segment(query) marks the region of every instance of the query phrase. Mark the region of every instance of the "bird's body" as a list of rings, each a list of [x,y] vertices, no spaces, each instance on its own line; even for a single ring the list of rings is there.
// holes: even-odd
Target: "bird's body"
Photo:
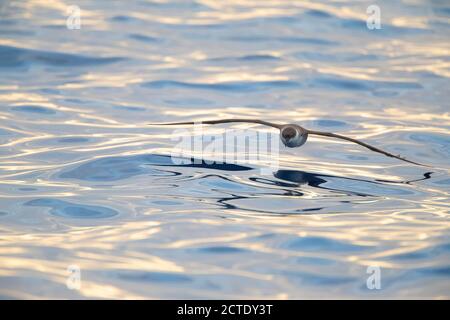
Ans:
[[[206,124],[217,124],[239,122],[254,123],[273,127],[279,129],[280,133],[280,139],[284,145],[290,148],[299,147],[306,143],[309,135],[315,135],[336,138],[358,144],[372,151],[413,164],[424,166],[426,165],[409,160],[398,155],[395,155],[356,139],[328,132],[309,130],[295,124],[280,125],[266,121],[255,119],[223,119],[219,120],[213,120],[194,122],[180,122],[174,123],[150,124],[151,125],[183,125]]]
[[[284,145],[290,148],[299,147],[306,143],[308,136],[308,132],[303,128],[302,127],[295,124],[287,124],[289,125],[282,126],[280,129],[280,138]]]

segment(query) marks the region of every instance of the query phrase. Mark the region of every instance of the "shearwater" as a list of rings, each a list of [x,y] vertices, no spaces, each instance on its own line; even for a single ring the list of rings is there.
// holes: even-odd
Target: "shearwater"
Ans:
[[[423,166],[429,166],[413,161],[409,160],[399,155],[395,155],[356,139],[334,133],[311,130],[302,127],[296,124],[279,124],[257,119],[222,119],[220,120],[212,120],[193,122],[194,121],[186,122],[164,123],[153,123],[147,125],[184,125],[207,124],[218,124],[238,122],[253,123],[259,124],[276,128],[280,130],[280,139],[284,145],[290,148],[299,147],[305,144],[309,135],[315,135],[335,138],[348,141],[362,146],[372,151],[413,164]]]

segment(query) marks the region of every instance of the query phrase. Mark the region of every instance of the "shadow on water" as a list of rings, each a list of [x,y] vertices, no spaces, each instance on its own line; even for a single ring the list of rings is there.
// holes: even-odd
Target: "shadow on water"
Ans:
[[[265,192],[263,196],[283,196],[291,198],[302,197],[306,194],[298,189],[301,185],[306,185],[311,187],[328,191],[339,197],[349,197],[353,196],[360,197],[377,197],[388,194],[409,194],[411,193],[397,188],[392,188],[378,180],[372,181],[368,180],[318,174],[294,170],[279,170],[274,173],[274,177],[283,181],[279,181],[260,177],[250,177],[249,180],[262,184],[281,187],[282,193]],[[223,197],[216,202],[226,209],[235,209],[263,213],[279,213],[272,210],[252,209],[246,209],[241,206],[232,204],[232,202],[243,200],[247,200],[261,196],[254,194],[248,195],[236,194],[230,193],[228,197]],[[292,210],[289,214],[295,213],[298,214],[313,214],[318,212],[325,208],[325,206],[296,209]],[[425,180],[431,178],[431,172],[424,173],[424,178],[405,181],[395,181],[383,180],[383,182],[399,184],[409,184],[413,182]],[[366,190],[373,190],[372,194],[362,192],[347,190],[351,188],[358,188]],[[337,183],[340,187],[327,187],[323,185],[332,183]],[[353,202],[350,200],[339,200],[341,204]],[[222,177],[224,179],[231,181],[230,179]],[[283,182],[288,181],[293,183]],[[378,192],[378,195],[373,193]]]
[[[90,161],[72,169],[61,173],[58,177],[63,178],[91,181],[114,181],[126,179],[138,175],[164,176],[181,175],[182,173],[173,171],[161,170],[153,167],[177,167],[213,169],[223,171],[246,171],[253,170],[253,168],[240,165],[223,163],[215,163],[209,164],[203,160],[183,158],[175,158],[165,155],[141,154],[141,155],[107,157]]]
[[[302,171],[292,170],[279,170],[273,175],[279,179],[297,183],[301,185],[306,184],[312,187],[330,190],[335,191],[344,191],[342,190],[321,186],[326,183],[331,179],[339,179],[344,182],[344,181],[359,182],[372,184],[377,185],[385,185],[382,183],[397,184],[412,184],[410,183],[426,180],[431,178],[432,172],[428,172],[423,174],[423,178],[409,180],[403,181],[397,181],[377,179],[373,181],[364,179],[358,179],[354,178],[342,177],[332,175],[316,174]],[[348,194],[366,197],[371,195],[362,193],[345,191],[350,193]]]
[[[96,66],[94,65],[108,64],[118,62],[124,60],[124,58],[118,57],[101,57],[86,56],[78,54],[62,53],[50,51],[45,51],[22,48],[12,46],[0,45],[0,68],[4,68],[21,67],[33,64],[40,64],[57,67]]]
[[[109,218],[115,216],[119,214],[118,212],[112,209],[102,206],[94,205],[78,204],[61,200],[50,198],[40,198],[29,201],[24,204],[27,206],[42,207],[46,207],[51,208],[50,213],[56,216],[68,218],[85,219],[90,219]]]
[[[137,155],[107,157],[90,161],[59,173],[59,178],[81,180],[95,182],[110,182],[122,180],[136,176],[161,177],[166,178],[178,176],[189,180],[189,189],[197,189],[205,185],[202,181],[213,179],[212,188],[205,191],[205,196],[216,199],[216,204],[225,209],[234,209],[247,210],[240,205],[235,205],[230,202],[253,201],[258,198],[265,197],[276,199],[287,197],[287,200],[303,197],[309,191],[301,186],[306,186],[322,190],[320,197],[335,198],[341,198],[340,203],[348,203],[352,200],[345,197],[382,197],[390,195],[410,195],[414,193],[406,188],[399,188],[398,184],[409,184],[430,178],[432,173],[427,171],[422,178],[405,181],[373,180],[361,179],[314,173],[296,170],[278,170],[273,174],[273,178],[261,176],[247,176],[248,183],[236,180],[224,173],[229,172],[253,172],[257,168],[235,164],[212,162],[191,158],[174,158],[168,155],[142,154]],[[186,169],[216,170],[220,173],[192,176],[192,170],[186,171]],[[323,206],[296,209],[293,211],[304,213],[321,211]],[[273,213],[274,212],[261,209],[254,208],[249,211]],[[41,202],[32,204],[37,205],[42,203]],[[219,193],[219,196],[213,195]]]

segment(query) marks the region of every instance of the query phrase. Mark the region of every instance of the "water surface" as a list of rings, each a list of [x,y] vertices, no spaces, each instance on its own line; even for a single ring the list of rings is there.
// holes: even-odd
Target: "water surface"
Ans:
[[[0,1],[0,298],[230,298],[450,298],[450,170],[449,59],[450,5],[444,1],[386,1],[381,3],[382,30],[368,30],[366,8],[373,3],[357,1],[135,1],[126,3],[107,1],[75,1],[81,9],[81,30],[66,28],[67,1]],[[300,149],[281,148],[279,169],[268,175],[261,174],[262,163],[210,164],[201,161],[176,165],[169,158],[175,143],[171,138],[172,128],[146,126],[148,122],[185,121],[229,117],[252,117],[280,122],[295,122],[311,129],[347,134],[419,162],[429,164],[431,168],[415,166],[366,151],[358,146],[315,137]],[[69,265],[81,269],[81,289],[71,291],[66,285]],[[367,289],[368,266],[381,269],[381,290]],[[240,124],[206,128],[212,136],[230,127],[260,129],[255,125]]]

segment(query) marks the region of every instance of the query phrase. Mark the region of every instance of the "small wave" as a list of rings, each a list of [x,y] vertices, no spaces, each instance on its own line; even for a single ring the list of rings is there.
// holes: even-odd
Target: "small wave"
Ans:
[[[293,88],[300,87],[300,83],[293,81],[272,81],[244,82],[246,81],[238,82],[208,83],[194,83],[177,81],[165,80],[161,80],[159,81],[154,81],[146,82],[140,85],[146,88],[156,89],[169,88],[182,88],[189,89],[212,90],[223,91],[242,92],[259,91],[267,89],[286,88]]]
[[[336,41],[328,40],[324,39],[307,37],[299,37],[289,36],[281,37],[263,36],[256,35],[252,36],[234,36],[226,38],[233,41],[254,42],[281,42],[294,43],[314,45],[327,46],[336,46],[340,44]]]
[[[172,157],[164,155],[150,155],[142,155],[115,157],[107,157],[91,161],[83,164],[70,170],[60,173],[61,178],[77,179],[91,181],[113,181],[125,179],[138,175],[144,174],[157,176],[166,175],[173,175],[177,173],[150,167],[153,166],[159,166],[201,168],[212,169],[226,171],[241,171],[252,170],[252,168],[235,164],[217,163],[208,164],[202,160],[176,158],[177,162],[182,164],[175,164]]]
[[[137,40],[143,42],[150,43],[154,43],[160,41],[158,38],[144,35],[140,34],[130,34],[128,37],[132,39]]]
[[[208,61],[221,62],[229,61],[244,62],[257,62],[261,61],[265,62],[274,61],[278,61],[282,59],[278,57],[273,55],[267,54],[255,54],[253,55],[247,55],[236,57],[226,57],[214,58],[208,59]]]
[[[119,214],[118,212],[112,209],[103,206],[93,205],[77,204],[61,200],[49,198],[41,198],[32,200],[25,203],[26,206],[30,206],[47,207],[51,208],[50,213],[57,216],[68,218],[86,219],[109,218],[115,216]]]
[[[109,273],[119,278],[127,281],[146,282],[171,282],[169,283],[176,282],[174,283],[189,282],[193,280],[190,277],[184,274],[173,273],[165,272],[148,272],[132,270],[123,270],[114,272],[110,271]]]
[[[366,246],[358,245],[352,243],[348,243],[334,239],[332,239],[321,237],[307,236],[305,237],[300,237],[291,241],[286,244],[286,248],[293,250],[303,251],[330,252],[345,252],[362,251],[366,251],[371,247]]]
[[[312,86],[323,87],[356,91],[370,91],[382,89],[397,89],[402,90],[407,89],[412,90],[419,89],[423,89],[423,86],[419,83],[415,82],[389,81],[361,80],[356,80],[340,77],[320,77],[315,79],[311,82]]]
[[[293,54],[294,57],[303,60],[318,61],[327,62],[333,61],[340,62],[344,62],[375,61],[381,60],[383,56],[372,54],[365,54],[346,52],[336,52],[332,53],[309,51],[302,51]]]
[[[0,45],[0,67],[6,68],[26,66],[32,64],[40,64],[57,67],[77,67],[90,66],[114,63],[125,59],[124,58],[116,57],[93,57],[76,54],[61,53],[28,49],[10,46]]]
[[[12,110],[22,112],[32,113],[36,113],[40,114],[45,115],[55,114],[56,112],[53,110],[42,106],[36,105],[22,105],[20,106],[12,107]]]

